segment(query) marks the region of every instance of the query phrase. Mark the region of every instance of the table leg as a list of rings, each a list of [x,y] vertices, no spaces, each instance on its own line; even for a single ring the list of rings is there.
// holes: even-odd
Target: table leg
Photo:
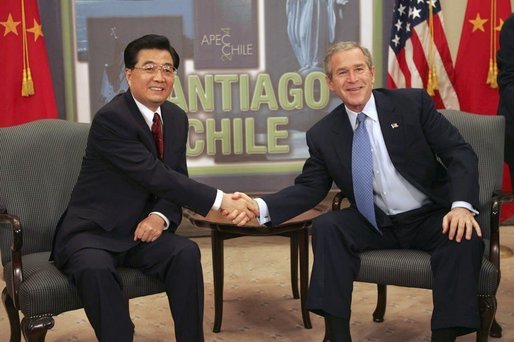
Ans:
[[[214,311],[215,309],[214,319],[213,332],[217,333],[220,332],[222,320],[223,310],[223,298],[224,276],[224,257],[223,248],[224,242],[222,234],[214,230],[211,233],[212,255],[213,272],[214,294]]]
[[[297,299],[300,298],[298,287],[298,236],[296,232],[290,234],[290,262],[291,284],[292,288],[293,298]]]
[[[308,289],[308,273],[309,263],[308,259],[309,237],[308,230],[309,229],[305,228],[298,232],[299,238],[300,267],[300,293],[302,316],[305,329],[311,329],[312,326],[309,313],[306,307],[306,301]]]

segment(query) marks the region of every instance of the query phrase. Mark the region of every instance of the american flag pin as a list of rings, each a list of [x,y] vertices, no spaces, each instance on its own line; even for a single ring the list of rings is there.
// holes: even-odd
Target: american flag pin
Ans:
[[[394,129],[399,127],[398,123],[394,122],[396,123],[391,123],[391,127]]]

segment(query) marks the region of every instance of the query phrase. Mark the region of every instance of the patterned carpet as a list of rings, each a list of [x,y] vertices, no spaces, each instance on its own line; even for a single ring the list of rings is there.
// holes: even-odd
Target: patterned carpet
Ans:
[[[204,325],[206,341],[306,341],[321,341],[324,333],[324,322],[317,316],[311,314],[313,328],[308,330],[303,327],[299,301],[292,298],[289,275],[289,240],[281,237],[245,237],[225,241],[225,270],[224,313],[221,333],[212,333],[214,310],[210,237],[195,237],[202,251],[202,260],[205,279],[205,316]],[[391,286],[388,290],[388,304],[384,323],[373,323],[371,316],[376,298],[376,287],[370,284],[355,283],[351,328],[354,341],[382,341],[387,342],[430,341],[431,292],[427,290],[401,288]],[[160,294],[131,300],[131,314],[136,327],[135,341],[174,341],[173,326],[165,294]],[[497,341],[514,341],[514,257],[502,259],[502,279],[497,298],[499,305],[497,318],[503,328],[504,336]],[[82,310],[57,315],[55,327],[47,334],[47,341],[96,341],[95,336]],[[5,311],[0,308],[0,341],[7,341],[9,337],[9,326]],[[514,249],[514,227],[501,227],[502,244]],[[474,336],[470,334],[457,341],[474,341]]]

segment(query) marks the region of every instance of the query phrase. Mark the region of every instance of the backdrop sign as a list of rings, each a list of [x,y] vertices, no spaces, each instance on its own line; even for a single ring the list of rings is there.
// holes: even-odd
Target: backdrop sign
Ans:
[[[305,139],[305,131],[341,102],[331,96],[323,72],[323,57],[330,43],[340,40],[359,40],[359,2],[351,0],[287,0],[267,1],[263,0],[127,1],[94,1],[76,0],[78,57],[89,64],[90,103],[92,115],[118,92],[127,88],[123,75],[122,49],[130,40],[147,33],[159,33],[167,36],[181,56],[181,65],[170,100],[184,109],[189,114],[190,126],[188,149],[188,163],[193,176],[229,191],[273,191],[291,183],[308,154]]]

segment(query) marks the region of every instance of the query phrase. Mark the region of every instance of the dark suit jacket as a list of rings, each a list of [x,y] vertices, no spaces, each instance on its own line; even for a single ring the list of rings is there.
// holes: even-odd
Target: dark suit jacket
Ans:
[[[506,132],[505,159],[510,165],[514,169],[514,13],[504,22],[500,35],[500,48],[497,54],[497,58],[499,70],[498,78],[499,92],[500,97],[498,110],[498,114],[505,116],[506,120]]]
[[[64,263],[71,253],[85,247],[94,247],[118,252],[127,250],[136,244],[133,240],[133,233],[138,223],[152,211],[159,211],[169,218],[170,222],[169,232],[173,232],[181,221],[181,206],[185,206],[204,215],[211,209],[216,195],[216,189],[194,181],[188,178],[186,163],[186,142],[188,131],[188,120],[184,111],[174,104],[166,102],[160,107],[164,125],[164,159],[162,163],[158,158],[154,139],[130,92],[118,95],[98,112],[93,119],[79,177],[72,193],[68,207],[57,226],[54,240],[53,255],[58,265]]]
[[[373,91],[382,132],[389,155],[397,171],[413,185],[428,196],[434,203],[450,208],[452,201],[465,201],[478,208],[478,162],[475,153],[458,132],[441,114],[436,111],[432,100],[425,91],[418,89],[401,89],[395,90],[377,89]],[[277,193],[262,197],[268,206],[273,225],[278,224],[316,205],[324,199],[334,182],[350,201],[354,204],[354,199],[351,168],[351,155],[353,132],[344,105],[343,103],[312,127],[307,133],[306,137],[310,155],[304,165],[302,173],[296,178],[295,185],[284,189]],[[390,224],[387,216],[377,208],[377,223],[382,226]]]

